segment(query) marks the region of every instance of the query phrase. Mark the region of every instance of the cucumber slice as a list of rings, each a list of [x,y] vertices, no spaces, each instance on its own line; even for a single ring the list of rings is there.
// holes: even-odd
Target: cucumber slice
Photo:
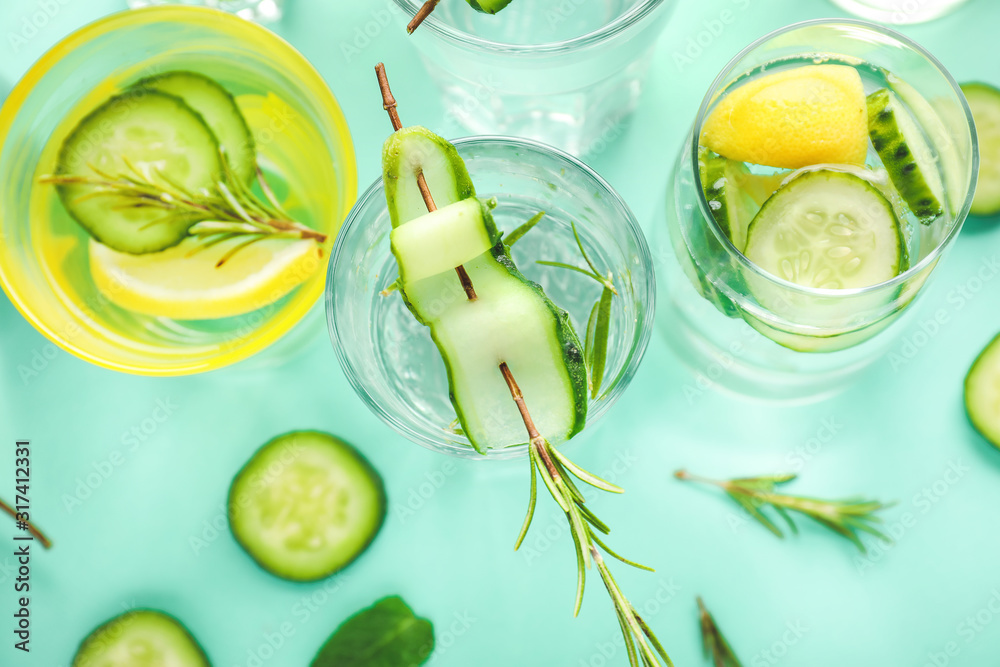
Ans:
[[[983,349],[972,365],[965,379],[964,386],[964,396],[966,411],[971,423],[982,436],[995,446],[1000,448],[1000,335],[998,335]]]
[[[442,273],[449,272],[491,249],[500,238],[488,205],[475,198],[469,198],[424,215],[394,229],[390,235],[392,250],[398,264],[401,279],[406,283],[413,282]]]
[[[839,171],[819,170],[804,173],[783,186],[766,202],[751,224],[745,254],[752,261],[772,275],[806,287],[830,289],[860,288],[889,280],[903,269],[903,240],[899,222],[892,206],[876,187],[856,175]]]
[[[978,183],[970,212],[978,216],[990,216],[1000,213],[1000,90],[989,85],[981,83],[966,83],[961,85],[972,112],[978,137],[980,160]]]
[[[752,175],[744,163],[728,159],[705,149],[700,149],[699,164],[701,171],[702,186],[712,214],[721,229],[741,253],[745,248],[748,228],[760,206],[745,186]]]
[[[401,293],[412,313],[428,327],[446,365],[452,402],[464,432],[478,452],[527,442],[523,421],[499,369],[499,362],[505,361],[519,384],[539,432],[553,443],[567,440],[584,428],[588,406],[586,369],[583,357],[583,348],[566,312],[557,307],[538,285],[526,279],[513,264],[507,247],[499,242],[492,250],[464,264],[479,297],[474,301],[467,300],[457,277],[452,271],[402,286]]]
[[[494,14],[505,8],[513,0],[467,0],[468,4],[477,11],[489,14]]]
[[[275,575],[292,581],[314,581],[328,576],[344,568],[364,552],[380,530],[385,516],[386,498],[381,478],[359,451],[333,435],[314,431],[298,431],[277,437],[260,448],[233,479],[228,498],[229,518],[234,537],[244,549],[262,568]]]
[[[921,130],[912,117],[910,113],[888,89],[879,89],[868,96],[868,114],[869,134],[872,144],[882,161],[894,185],[909,208],[922,224],[929,224],[944,212],[944,187],[936,158]]]
[[[108,621],[90,633],[81,644],[72,663],[73,667],[209,667],[210,662],[198,643],[178,620],[159,611],[140,609],[129,611]]]
[[[420,125],[397,130],[385,142],[383,150],[383,181],[393,228],[427,214],[427,209],[418,187],[416,177],[418,173],[423,173],[438,209],[475,196],[475,190],[464,163],[454,147],[446,140]]]
[[[112,98],[85,117],[65,140],[59,153],[56,171],[57,175],[99,176],[95,169],[113,178],[130,173],[129,164],[145,175],[155,177],[160,172],[172,182],[190,191],[213,188],[223,171],[216,138],[202,118],[179,98],[155,91],[138,89]],[[159,208],[116,208],[116,198],[107,195],[87,197],[96,191],[93,186],[72,184],[57,186],[61,199],[70,215],[99,242],[121,252],[140,254],[159,251],[175,245],[185,238],[188,229],[199,217],[185,215],[167,215]]]
[[[149,89],[172,95],[181,99],[203,118],[216,137],[219,145],[224,149],[231,169],[238,179],[247,184],[256,174],[256,154],[253,136],[232,95],[217,82],[203,75],[187,71],[174,71],[141,79],[131,86],[132,89]]]

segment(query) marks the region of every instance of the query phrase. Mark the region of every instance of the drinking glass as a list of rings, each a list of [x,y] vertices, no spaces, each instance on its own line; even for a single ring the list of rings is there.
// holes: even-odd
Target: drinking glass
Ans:
[[[618,295],[613,298],[606,371],[598,397],[590,400],[587,427],[599,421],[622,395],[636,371],[650,337],[655,290],[650,253],[639,226],[625,203],[601,177],[570,155],[531,140],[489,136],[456,140],[455,147],[464,159],[480,197],[496,197],[499,205],[493,212],[498,228],[508,233],[542,210],[547,216],[511,249],[518,268],[530,279],[540,284],[555,304],[569,312],[577,331],[581,333],[603,288],[589,277],[559,268],[537,265],[534,260],[546,259],[578,265],[584,264],[570,225],[574,222],[586,250],[600,272],[612,272]],[[330,335],[345,374],[366,405],[387,424],[416,443],[433,450],[468,458],[483,458],[453,426],[456,413],[450,401],[446,370],[427,328],[416,321],[397,294],[379,294],[397,279],[397,266],[389,245],[391,227],[381,178],[362,195],[341,230],[329,268],[326,295],[327,316]],[[488,451],[484,458],[510,458],[526,455],[526,444]]]
[[[978,149],[971,114],[957,83],[936,59],[905,36],[873,24],[851,20],[819,20],[792,25],[765,36],[737,55],[720,73],[706,95],[679,156],[667,194],[666,233],[661,232],[661,258],[667,285],[661,315],[662,331],[696,377],[684,390],[692,400],[710,387],[719,387],[752,397],[786,400],[815,400],[845,387],[860,371],[882,355],[897,338],[914,301],[957,236],[968,213],[978,170]],[[919,225],[917,247],[910,250],[910,269],[885,282],[859,289],[826,289],[802,287],[764,272],[738,251],[717,224],[703,192],[699,170],[699,138],[704,119],[726,87],[761,72],[820,62],[852,64],[862,76],[868,90],[888,85],[910,109],[936,155],[946,187],[947,211],[928,226]]]
[[[517,0],[495,16],[476,12],[463,1],[442,2],[411,36],[432,78],[443,92],[446,115],[460,126],[478,134],[493,133],[533,138],[582,156],[620,132],[620,125],[637,104],[656,41],[677,0],[569,0],[558,4],[549,0]],[[416,13],[423,0],[394,0],[408,16]]]
[[[281,20],[285,0],[128,0],[129,7],[135,9],[151,6],[158,6],[174,4],[205,7],[221,10],[232,13],[242,18],[265,24]]]
[[[955,10],[968,0],[831,0],[832,3],[845,10],[862,18],[892,24],[911,24],[929,21],[943,16]]]
[[[89,362],[118,371],[152,375],[178,375],[215,369],[249,357],[280,339],[311,309],[322,293],[327,252],[340,225],[355,199],[357,187],[355,157],[346,120],[325,82],[300,53],[268,30],[227,13],[202,8],[172,6],[120,12],[73,32],[43,56],[14,88],[0,112],[0,283],[14,305],[35,328],[65,350]],[[41,176],[54,173],[59,146],[83,115],[132,82],[147,75],[174,69],[199,71],[219,81],[233,93],[253,132],[262,169],[278,176],[272,182],[279,197],[302,219],[328,235],[322,262],[306,280],[283,298],[244,315],[215,320],[180,320],[144,315],[115,306],[94,284],[87,265],[88,235],[67,213],[52,186],[38,184]]]

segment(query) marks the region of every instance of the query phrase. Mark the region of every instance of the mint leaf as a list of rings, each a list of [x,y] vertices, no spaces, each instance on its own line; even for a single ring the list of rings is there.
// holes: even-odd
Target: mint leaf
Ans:
[[[416,616],[399,596],[390,596],[380,600],[370,607],[362,610],[342,623],[322,647],[310,667],[417,667],[425,662],[434,648],[433,626],[430,621]]]

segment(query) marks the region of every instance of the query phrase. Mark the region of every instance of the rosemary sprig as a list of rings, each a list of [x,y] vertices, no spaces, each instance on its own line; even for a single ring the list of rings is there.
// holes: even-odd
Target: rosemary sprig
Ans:
[[[539,223],[546,215],[546,211],[540,211],[531,218],[515,229],[508,235],[504,239],[504,243],[509,247],[511,247]]]
[[[76,199],[80,201],[103,197],[109,198],[109,205],[115,209],[160,209],[164,215],[148,224],[164,223],[181,217],[195,221],[187,234],[202,241],[194,252],[237,237],[246,237],[244,242],[233,246],[216,264],[221,266],[236,253],[254,243],[267,238],[311,239],[323,244],[328,236],[294,220],[278,203],[261,170],[257,167],[257,181],[265,197],[259,197],[233,173],[222,150],[223,174],[212,190],[193,192],[178,184],[157,168],[144,173],[123,156],[122,160],[128,169],[125,173],[111,174],[89,164],[94,175],[52,175],[41,177],[40,182],[46,184],[88,186],[92,189]]]
[[[717,625],[713,617],[704,605],[702,598],[698,595],[697,600],[704,656],[711,659],[715,667],[742,667],[742,664]]]
[[[867,549],[860,539],[860,533],[867,533],[883,540],[890,540],[876,525],[883,522],[875,513],[890,507],[894,504],[860,498],[851,498],[839,500],[827,500],[776,493],[775,488],[796,479],[796,474],[783,474],[734,479],[722,481],[692,475],[683,470],[674,473],[677,479],[706,483],[720,487],[755,519],[780,538],[784,536],[779,526],[760,510],[769,505],[786,522],[793,533],[798,533],[797,528],[790,515],[790,511],[805,515],[852,542],[864,554]]]
[[[536,473],[566,516],[575,547],[577,566],[577,582],[574,616],[578,615],[582,605],[587,569],[594,563],[612,600],[623,636],[631,667],[658,667],[662,664],[673,667],[672,662],[658,639],[624,595],[601,555],[601,551],[625,564],[647,571],[653,570],[619,555],[604,543],[597,533],[608,535],[611,529],[585,505],[585,498],[572,478],[609,493],[624,493],[621,488],[582,469],[554,447],[537,431],[528,412],[522,393],[504,362],[500,368],[524,421],[530,438],[529,449],[530,483],[528,511],[515,544],[515,551],[520,547],[531,525],[537,500],[537,488]]]

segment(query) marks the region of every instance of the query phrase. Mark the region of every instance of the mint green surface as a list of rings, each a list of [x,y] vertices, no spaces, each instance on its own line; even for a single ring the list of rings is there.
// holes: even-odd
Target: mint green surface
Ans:
[[[535,525],[520,553],[512,550],[528,496],[527,461],[483,464],[446,458],[408,443],[366,410],[344,379],[319,316],[310,320],[294,354],[275,364],[275,352],[233,368],[195,377],[160,379],[115,375],[56,350],[3,300],[0,313],[0,497],[13,499],[13,439],[33,439],[32,514],[56,542],[50,553],[35,548],[32,563],[32,653],[13,651],[13,525],[0,517],[0,666],[68,666],[77,644],[92,628],[129,605],[150,606],[175,614],[193,631],[217,667],[304,666],[343,619],[383,595],[397,593],[437,627],[438,649],[430,664],[442,667],[576,667],[626,664],[613,612],[594,572],[579,619],[572,618],[575,569],[570,537],[553,501],[541,496]],[[625,496],[597,498],[594,510],[613,527],[613,547],[658,569],[655,575],[614,567],[622,587],[659,634],[678,666],[702,665],[693,596],[701,594],[746,665],[897,667],[996,665],[1000,650],[1000,454],[975,434],[962,412],[962,378],[978,351],[1000,328],[1000,228],[973,218],[937,273],[895,358],[877,363],[849,392],[807,408],[763,405],[707,391],[689,399],[694,380],[656,334],[634,385],[607,419],[568,449],[578,463],[623,485]],[[240,550],[223,524],[229,480],[256,448],[274,435],[296,428],[326,429],[357,445],[384,475],[391,509],[384,528],[366,556],[327,583],[294,586],[264,573]],[[802,19],[843,15],[824,0],[683,0],[659,44],[646,93],[629,129],[609,132],[609,149],[589,160],[627,199],[649,235],[680,143],[711,80],[734,52],[773,28]],[[362,188],[378,176],[380,145],[389,129],[371,67],[385,60],[403,120],[453,134],[392,1],[289,0],[287,19],[276,28],[315,64],[339,98],[354,133]],[[895,546],[863,562],[850,544],[804,522],[801,535],[781,541],[756,524],[742,523],[731,502],[713,490],[677,482],[670,475],[679,466],[707,475],[728,476],[791,470],[803,474],[789,491],[822,496],[869,495],[900,503],[886,514],[899,538]],[[123,0],[4,0],[0,5],[0,87],[6,90],[49,45],[81,24],[123,7]],[[1000,82],[997,49],[1000,3],[973,0],[945,20],[902,30],[930,48],[959,79]],[[23,22],[46,7],[55,15],[21,44]],[[66,506],[78,488],[85,501]]]

